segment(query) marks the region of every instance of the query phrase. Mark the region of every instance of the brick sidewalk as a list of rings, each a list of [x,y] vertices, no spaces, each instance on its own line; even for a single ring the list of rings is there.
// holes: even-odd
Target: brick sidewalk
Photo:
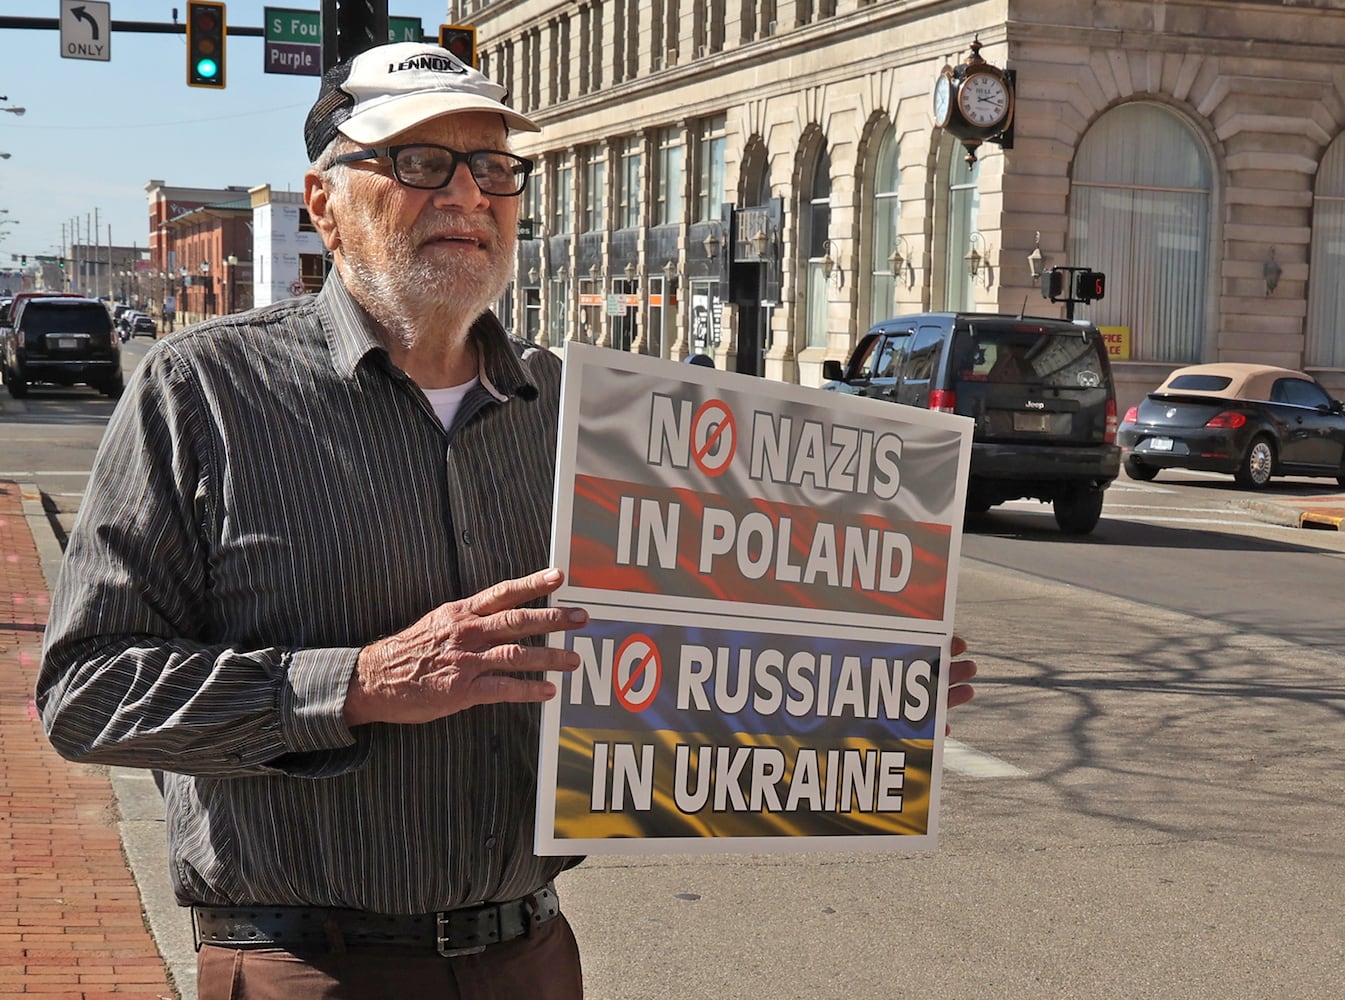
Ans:
[[[124,858],[117,825],[117,807],[106,769],[66,762],[52,750],[43,733],[32,698],[49,600],[34,540],[26,521],[18,484],[0,480],[0,996],[39,995],[50,997],[157,1000],[174,997],[163,960],[145,924],[139,892]]]

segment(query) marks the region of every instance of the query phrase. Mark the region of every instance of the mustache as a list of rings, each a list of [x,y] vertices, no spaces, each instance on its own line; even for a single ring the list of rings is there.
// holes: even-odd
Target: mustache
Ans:
[[[447,237],[479,239],[493,245],[499,245],[501,241],[501,231],[495,219],[488,215],[470,217],[455,213],[437,213],[417,220],[407,235],[414,246],[432,239]]]

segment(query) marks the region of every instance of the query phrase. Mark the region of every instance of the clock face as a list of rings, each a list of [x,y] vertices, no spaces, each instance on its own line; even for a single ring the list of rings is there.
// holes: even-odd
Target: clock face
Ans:
[[[1005,120],[1009,112],[1009,92],[1004,80],[997,74],[977,72],[968,75],[963,81],[958,93],[958,106],[963,116],[970,124],[980,127],[992,127]]]
[[[940,127],[947,126],[951,115],[952,99],[952,88],[950,75],[945,71],[939,75],[936,80],[933,97],[933,113],[935,124]]]

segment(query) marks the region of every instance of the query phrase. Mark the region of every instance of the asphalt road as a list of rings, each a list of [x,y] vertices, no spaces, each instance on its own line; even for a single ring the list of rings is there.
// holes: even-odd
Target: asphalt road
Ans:
[[[1240,505],[1246,496],[1216,477],[1162,477],[1152,484],[1118,483],[1096,534],[1080,540],[1059,535],[1047,507],[1014,503],[969,521],[958,583],[958,622],[981,666],[976,702],[953,715],[955,741],[946,755],[937,851],[926,853],[600,857],[563,876],[559,888],[583,949],[590,1000],[697,1000],[939,997],[948,1000],[1161,998],[1175,1000],[1335,999],[1345,981],[1345,742],[1339,594],[1345,535],[1269,525]],[[84,467],[111,405],[82,390],[31,397],[23,411],[0,414],[0,476],[27,470],[51,497],[58,524],[77,509]],[[163,896],[163,826],[152,784],[138,772],[119,772],[127,849],[142,877],[152,924],[190,995],[190,945],[182,917]],[[1275,491],[1326,492],[1334,483],[1273,483]]]

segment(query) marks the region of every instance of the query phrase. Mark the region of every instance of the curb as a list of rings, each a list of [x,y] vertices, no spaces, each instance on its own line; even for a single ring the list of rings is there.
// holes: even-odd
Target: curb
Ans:
[[[1259,520],[1284,527],[1326,530],[1345,530],[1342,525],[1345,520],[1345,501],[1335,497],[1327,498],[1303,498],[1290,502],[1242,499],[1230,502],[1231,507],[1248,512]],[[1322,504],[1321,509],[1312,510],[1313,504]]]
[[[1302,528],[1323,530],[1342,530],[1342,522],[1345,522],[1345,515],[1314,511],[1305,511],[1300,514],[1298,526]]]

